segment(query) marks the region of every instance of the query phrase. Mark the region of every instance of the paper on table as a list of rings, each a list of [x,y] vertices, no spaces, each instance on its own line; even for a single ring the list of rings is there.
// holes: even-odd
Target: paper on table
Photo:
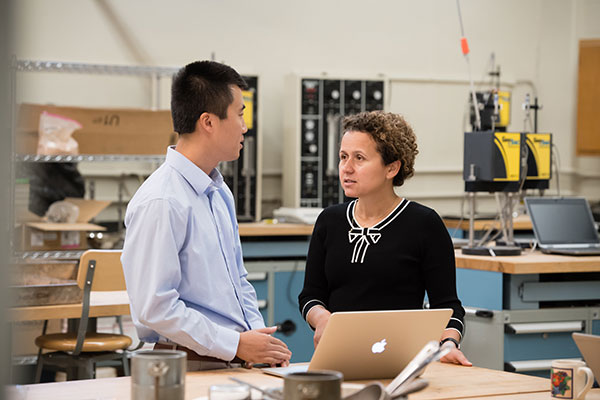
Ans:
[[[264,373],[282,378],[291,373],[303,372],[307,372],[308,370],[309,363],[294,364],[286,367],[273,367],[261,368],[260,370]]]

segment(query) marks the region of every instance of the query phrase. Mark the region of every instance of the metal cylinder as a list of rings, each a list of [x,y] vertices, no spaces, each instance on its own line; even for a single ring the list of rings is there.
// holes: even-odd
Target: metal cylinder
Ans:
[[[289,400],[326,400],[337,400],[341,399],[341,384],[343,380],[343,374],[337,371],[309,371],[305,372],[290,373],[284,377],[284,399]]]
[[[185,377],[187,370],[187,355],[184,351],[170,350],[149,350],[147,351],[140,351],[133,354],[131,360],[131,398],[134,400],[150,399],[159,400],[184,400],[185,396]]]

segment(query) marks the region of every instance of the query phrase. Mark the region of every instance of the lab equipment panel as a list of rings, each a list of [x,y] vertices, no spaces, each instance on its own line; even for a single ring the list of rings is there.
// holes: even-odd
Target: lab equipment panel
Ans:
[[[295,75],[289,78],[290,98],[286,111],[286,140],[284,148],[284,189],[283,202],[286,207],[326,207],[346,200],[338,179],[338,154],[342,131],[342,123],[345,116],[365,111],[383,110],[386,108],[385,97],[387,90],[385,80],[357,78],[347,79],[325,77],[300,77]]]

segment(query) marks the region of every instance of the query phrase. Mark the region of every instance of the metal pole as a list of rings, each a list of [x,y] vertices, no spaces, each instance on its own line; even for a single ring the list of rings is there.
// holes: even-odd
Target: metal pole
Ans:
[[[469,205],[470,209],[469,222],[469,247],[474,247],[474,234],[475,230],[474,226],[475,212],[476,201],[475,200],[475,192],[469,192]]]
[[[514,194],[509,192],[508,197],[508,213],[507,220],[508,228],[507,226],[508,234],[508,239],[507,244],[511,245],[515,245],[514,238],[513,217],[513,198]]]

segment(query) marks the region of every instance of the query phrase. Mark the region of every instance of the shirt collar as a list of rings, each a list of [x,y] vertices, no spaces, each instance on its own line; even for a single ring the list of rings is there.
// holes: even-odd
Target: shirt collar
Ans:
[[[224,183],[221,173],[215,168],[208,175],[190,160],[182,154],[175,150],[175,146],[169,146],[166,157],[165,163],[172,167],[182,175],[186,181],[190,184],[197,194],[203,193],[207,194],[213,191],[221,188]]]

